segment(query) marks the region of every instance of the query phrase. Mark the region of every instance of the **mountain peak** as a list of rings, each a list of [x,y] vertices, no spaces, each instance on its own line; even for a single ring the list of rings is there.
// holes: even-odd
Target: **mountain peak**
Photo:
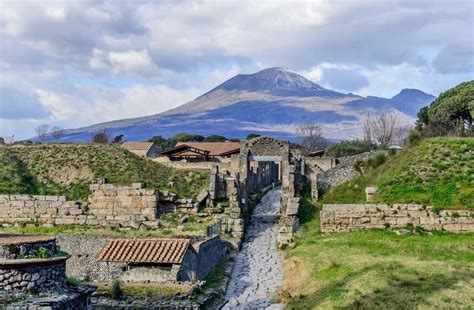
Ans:
[[[215,88],[205,95],[217,90],[237,91],[266,92],[278,96],[294,96],[305,97],[309,96],[330,97],[342,97],[347,95],[326,89],[296,73],[292,72],[285,68],[281,67],[271,67],[252,74],[240,74],[228,80]]]
[[[433,101],[436,97],[430,94],[428,94],[420,90],[411,88],[404,88],[396,95],[391,98],[393,99],[406,101],[404,100],[422,100],[424,101],[431,98]]]

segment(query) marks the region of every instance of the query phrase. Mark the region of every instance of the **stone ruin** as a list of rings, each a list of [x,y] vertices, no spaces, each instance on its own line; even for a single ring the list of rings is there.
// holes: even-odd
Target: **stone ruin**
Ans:
[[[42,307],[48,308],[88,309],[90,295],[95,291],[95,287],[89,286],[72,286],[66,283],[66,260],[70,257],[65,253],[59,253],[56,244],[55,237],[45,236],[10,235],[0,235],[0,298],[6,303],[6,309],[38,309]]]

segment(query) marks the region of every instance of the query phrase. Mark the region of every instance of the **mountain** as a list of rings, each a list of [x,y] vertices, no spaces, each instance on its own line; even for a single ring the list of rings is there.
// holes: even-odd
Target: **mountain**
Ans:
[[[145,140],[155,135],[170,136],[180,132],[185,132],[204,135],[218,134],[233,138],[243,138],[250,133],[257,133],[291,140],[295,139],[295,130],[298,125],[309,122],[316,122],[322,125],[325,135],[331,139],[347,139],[360,137],[360,123],[367,113],[393,112],[398,114],[400,122],[413,123],[419,109],[433,101],[435,97],[415,89],[405,89],[392,98],[366,97],[342,93],[324,88],[293,72],[277,67],[263,70],[253,74],[240,74],[228,80],[190,102],[171,110],[158,114],[144,117],[114,121],[77,129],[66,130],[60,141],[89,141],[91,136],[99,130],[105,129],[113,136],[121,134],[128,140]]]

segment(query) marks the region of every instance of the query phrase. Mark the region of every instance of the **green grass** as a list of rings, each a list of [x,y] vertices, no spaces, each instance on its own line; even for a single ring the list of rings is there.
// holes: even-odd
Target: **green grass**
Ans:
[[[36,146],[0,148],[0,194],[10,194],[14,193],[64,195],[71,200],[84,199],[89,195],[89,184],[93,181],[99,179],[105,179],[110,183],[122,183],[143,182],[147,188],[157,188],[177,193],[178,197],[189,198],[194,197],[203,189],[207,188],[209,183],[209,172],[204,170],[184,170],[174,169],[135,155],[118,146],[90,144],[45,144]],[[174,183],[174,187],[170,187],[170,182]]]
[[[328,192],[323,199],[323,203],[365,203],[365,186],[377,186],[376,202],[389,203],[417,203],[425,205],[432,205],[441,209],[474,209],[474,138],[434,138],[422,141],[419,145],[408,147],[392,157],[386,162],[374,170],[341,185]]]
[[[65,225],[50,227],[45,227],[37,225],[26,225],[23,227],[10,227],[0,229],[0,233],[11,234],[31,234],[54,235],[86,235],[110,237],[173,237],[206,236],[206,227],[215,221],[214,216],[203,217],[193,214],[188,214],[189,220],[185,223],[179,223],[179,219],[185,214],[179,212],[177,213],[171,213],[161,216],[159,221],[160,225],[159,229],[145,230],[138,230],[127,228],[96,228],[84,226]],[[177,230],[179,225],[186,227],[185,231]]]
[[[474,277],[474,234],[450,234],[439,232],[422,236],[413,235],[397,236],[392,230],[377,230],[321,235],[319,231],[319,215],[320,205],[311,202],[308,191],[305,191],[300,208],[302,217],[300,229],[296,238],[295,246],[286,250],[284,259],[285,273],[284,285],[278,296],[288,309],[430,309],[474,308],[474,288],[472,284]]]
[[[151,301],[160,299],[162,297],[170,297],[177,294],[184,294],[189,291],[189,287],[184,285],[179,285],[171,286],[173,285],[148,284],[130,284],[126,283],[122,285],[123,295],[128,296],[134,296],[145,297]],[[98,292],[105,293],[112,295],[112,286],[107,284],[99,285],[97,289]]]

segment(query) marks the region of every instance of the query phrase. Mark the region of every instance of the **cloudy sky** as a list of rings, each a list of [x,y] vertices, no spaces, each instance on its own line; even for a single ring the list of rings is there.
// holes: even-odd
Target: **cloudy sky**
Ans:
[[[417,88],[435,95],[463,81],[474,79],[474,4],[471,0],[355,1],[332,0],[292,1],[201,0],[197,1],[80,1],[0,0],[0,136],[31,137],[36,126],[46,123],[64,128],[72,128],[110,120],[155,114],[183,104],[238,73],[252,73],[267,67],[280,66],[296,72],[327,88],[364,95],[393,96],[403,88]]]

